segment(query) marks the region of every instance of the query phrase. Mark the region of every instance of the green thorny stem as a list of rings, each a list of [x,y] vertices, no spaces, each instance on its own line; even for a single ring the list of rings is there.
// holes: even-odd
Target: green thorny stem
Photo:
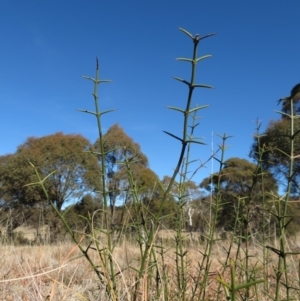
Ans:
[[[240,198],[238,202],[238,207],[236,211],[236,218],[235,220],[234,233],[237,228],[238,223],[242,225],[241,233],[240,234],[239,239],[244,239],[246,243],[245,253],[246,267],[245,269],[246,273],[246,283],[250,283],[254,279],[251,279],[251,275],[249,269],[249,257],[250,259],[248,242],[251,236],[248,231],[249,223],[249,206],[251,202],[253,191],[259,177],[263,178],[261,152],[260,153],[260,159],[259,159],[255,170],[253,174],[253,181],[248,196],[244,198]],[[216,202],[214,205],[214,212],[215,210],[214,220],[211,225],[209,237],[207,246],[205,251],[203,261],[206,257],[205,274],[204,273],[203,287],[207,286],[206,285],[206,280],[208,276],[209,268],[210,256],[213,242],[215,241],[214,238],[215,229],[218,217],[218,213],[221,206],[225,205],[222,201],[222,195],[219,193],[220,189],[222,173],[221,172],[224,166],[224,156],[226,148],[227,148],[225,142],[229,137],[224,134],[221,138],[222,138],[223,142],[219,147],[221,150],[221,159],[213,158],[218,161],[220,166],[218,174],[219,174],[218,180],[216,188],[217,193],[215,197]],[[222,269],[221,275],[224,273],[228,264],[229,257],[232,244],[230,244],[230,248],[227,252],[227,257]],[[246,293],[245,296],[245,300],[249,299],[250,286],[245,286]],[[217,299],[221,291],[219,286],[217,293]],[[240,243],[236,255],[236,260],[238,257]],[[235,268],[235,264],[232,262],[232,268],[236,269]],[[257,133],[260,126],[258,124],[257,129]],[[205,292],[202,292],[204,298],[205,296]],[[259,282],[263,282],[263,280],[259,280]],[[204,260],[201,266],[203,266]],[[220,281],[220,285],[222,284]],[[264,199],[264,193],[263,196]]]
[[[251,202],[253,197],[253,192],[255,187],[260,179],[263,186],[263,177],[264,175],[262,167],[262,157],[265,150],[260,148],[258,154],[259,156],[253,176],[253,180],[247,197],[242,198],[238,198],[238,206],[236,210],[236,217],[235,221],[234,232],[239,229],[239,233],[238,240],[239,238],[238,248],[236,252],[236,261],[238,258],[241,246],[240,241],[243,240],[245,241],[245,247],[244,251],[245,255],[245,268],[244,268],[246,275],[245,276],[246,283],[250,283],[254,281],[253,276],[251,275],[249,259],[252,257],[249,253],[249,241],[252,235],[251,230],[249,227],[249,223],[251,222],[250,217]],[[244,286],[245,294],[242,300],[249,300],[250,296],[250,288],[254,285]],[[257,123],[256,132],[255,138],[259,139],[259,133],[260,125],[261,124]],[[230,251],[227,252],[228,256],[224,264],[222,273],[224,273],[226,268],[229,257]],[[265,197],[264,191],[262,185],[263,212],[264,211]],[[230,268],[235,269],[235,265],[233,261]],[[258,283],[266,281],[260,279]],[[223,165],[222,160],[219,165]],[[220,287],[218,290],[218,295],[220,292]],[[233,247],[231,243],[230,248]],[[226,137],[224,135],[223,139]],[[222,284],[220,281],[220,285]]]
[[[190,82],[187,81],[181,78],[175,77],[173,78],[187,85],[189,90],[188,95],[187,102],[185,110],[177,107],[168,106],[168,108],[173,110],[178,111],[184,114],[184,119],[183,134],[182,139],[168,132],[164,131],[165,133],[178,140],[182,142],[182,146],[179,158],[177,164],[170,182],[167,188],[164,193],[163,201],[166,200],[169,193],[173,185],[178,174],[183,161],[188,144],[190,143],[205,144],[195,139],[191,139],[188,134],[188,125],[190,114],[201,109],[208,107],[208,105],[200,106],[191,109],[191,104],[192,100],[193,92],[195,88],[214,88],[208,85],[195,83],[196,71],[197,63],[202,60],[206,58],[211,57],[211,55],[205,55],[201,57],[197,58],[197,52],[198,46],[200,41],[206,38],[214,35],[216,33],[209,34],[205,36],[201,37],[197,34],[194,36],[184,29],[182,28],[178,28],[183,32],[191,38],[193,42],[193,59],[185,58],[176,58],[180,61],[190,62],[192,65],[191,78]]]
[[[266,220],[267,211],[266,210],[266,196],[265,192],[264,179],[265,171],[263,167],[264,155],[267,150],[265,145],[261,146],[260,140],[262,136],[260,133],[261,123],[258,119],[256,125],[256,133],[254,137],[257,141],[258,148],[257,155],[257,162],[256,169],[253,176],[253,184],[251,189],[251,193],[249,199],[251,200],[253,189],[259,179],[261,186],[262,208],[262,222],[263,220],[262,229],[262,244],[265,245],[267,240],[266,231],[266,227],[270,224]],[[268,249],[263,248],[263,264],[265,279],[268,279],[269,272],[267,263],[268,261]],[[268,281],[264,281],[264,288],[267,292],[269,284]],[[247,273],[247,278],[250,282],[250,280]],[[248,273],[248,268],[247,271]]]
[[[195,161],[190,161],[191,144],[189,143],[187,147],[186,157],[184,158],[182,166],[182,171],[180,175],[178,202],[178,215],[176,233],[176,240],[175,238],[176,246],[175,259],[176,263],[177,281],[178,295],[180,298],[180,300],[186,300],[187,282],[188,277],[187,272],[188,267],[187,266],[188,262],[186,258],[188,251],[184,250],[182,233],[184,217],[183,216],[184,212],[184,207],[187,202],[187,198],[189,197],[187,189],[187,183],[192,180],[187,178],[187,175],[189,171],[189,165]],[[195,129],[200,123],[196,123],[197,119],[197,111],[195,110],[192,115],[193,121],[190,127],[191,129],[188,135],[190,139],[193,139],[193,136]],[[191,176],[193,177],[195,173]]]
[[[101,180],[102,186],[103,206],[103,210],[106,229],[107,244],[107,248],[101,248],[97,239],[95,241],[96,247],[100,257],[103,262],[103,267],[109,267],[110,273],[109,279],[107,279],[109,286],[109,292],[111,296],[115,296],[114,290],[116,289],[116,285],[114,268],[113,257],[112,259],[113,247],[111,233],[111,226],[109,221],[108,212],[108,199],[107,197],[108,193],[106,185],[106,173],[105,152],[103,142],[103,136],[101,124],[101,116],[107,113],[114,111],[113,109],[101,112],[100,113],[98,90],[98,85],[101,83],[112,82],[109,80],[99,80],[99,67],[98,58],[96,58],[96,74],[95,78],[83,76],[83,78],[90,80],[94,83],[94,90],[93,94],[95,106],[95,112],[84,110],[79,110],[79,111],[91,114],[95,116],[97,121],[99,140],[99,145],[100,153],[96,154],[100,156],[101,162]]]
[[[201,38],[198,34],[194,36],[184,29],[179,27],[180,30],[191,38],[193,42],[193,55],[192,59],[186,58],[177,58],[178,61],[188,62],[192,64],[191,77],[190,82],[178,77],[173,77],[177,80],[187,85],[188,87],[188,95],[185,109],[169,106],[167,107],[170,109],[181,112],[184,116],[182,139],[168,132],[164,131],[165,133],[182,142],[182,147],[177,164],[170,182],[164,193],[163,200],[160,207],[160,211],[162,210],[162,206],[171,190],[177,176],[181,168],[183,169],[181,176],[180,184],[181,188],[179,192],[179,212],[180,217],[178,222],[176,242],[176,264],[178,288],[181,300],[186,300],[186,294],[185,296],[187,282],[186,267],[186,261],[185,256],[188,252],[183,250],[182,233],[181,234],[182,226],[181,224],[182,220],[182,213],[185,196],[185,191],[184,182],[186,182],[186,178],[189,162],[188,156],[191,143],[204,144],[200,141],[192,137],[196,126],[194,122],[192,128],[190,135],[188,132],[190,114],[196,114],[198,110],[208,107],[207,105],[201,106],[197,106],[191,110],[192,97],[195,88],[212,88],[212,86],[195,83],[197,63],[202,60],[212,56],[210,55],[206,55],[198,58],[197,53],[199,42],[203,39],[214,35],[214,33],[205,36]],[[186,157],[186,150],[188,154]]]
[[[217,279],[220,283],[221,284],[223,285],[227,299],[228,300],[232,301],[236,301],[238,299],[236,298],[238,290],[248,289],[252,286],[255,286],[260,283],[264,282],[264,279],[258,279],[260,280],[246,282],[242,284],[237,284],[236,281],[236,277],[235,273],[236,269],[235,264],[233,260],[230,260],[230,273],[231,271],[230,283],[226,283],[224,279],[222,277]],[[243,297],[242,300],[244,300]]]
[[[261,189],[262,203],[263,207],[262,210],[264,213],[265,196],[263,186],[263,178],[264,174],[262,165],[264,149],[260,147],[259,140],[259,135],[260,123],[257,121],[256,134],[255,136],[258,141],[259,148],[258,153],[258,157],[256,167],[253,173],[253,178],[252,183],[249,190],[248,196],[243,198],[239,198],[239,207],[236,213],[239,224],[239,245],[238,250],[236,254],[236,259],[238,258],[240,247],[240,243],[243,239],[245,243],[244,253],[245,255],[245,266],[246,282],[249,283],[253,280],[252,272],[250,270],[250,264],[249,259],[253,256],[249,254],[249,243],[251,238],[253,234],[251,231],[250,222],[251,224],[251,218],[253,219],[250,214],[253,197],[254,190],[260,179],[262,185]],[[245,293],[244,300],[250,300],[250,286],[245,287]]]
[[[280,250],[278,250],[271,248],[279,257],[277,270],[276,273],[276,292],[275,301],[279,300],[280,296],[279,297],[280,290],[281,278],[284,272],[285,277],[285,281],[284,286],[286,290],[286,299],[290,301],[290,290],[291,288],[289,284],[288,270],[287,255],[290,255],[286,250],[286,244],[285,246],[286,236],[286,228],[290,222],[291,218],[287,221],[288,216],[287,215],[288,204],[290,199],[290,195],[291,191],[294,173],[293,171],[294,167],[294,161],[297,156],[294,153],[295,150],[294,145],[294,141],[297,134],[300,134],[298,129],[295,133],[294,126],[294,120],[300,115],[294,116],[294,101],[292,97],[285,100],[290,102],[290,115],[282,112],[277,112],[290,118],[290,133],[289,137],[290,141],[290,154],[285,154],[289,159],[290,164],[289,167],[289,172],[286,192],[284,196],[281,200],[283,201],[283,206],[278,205],[278,214],[277,218],[279,221],[279,225],[280,237],[279,235]]]
[[[213,208],[214,213],[213,218],[209,226],[209,233],[207,239],[207,243],[204,250],[202,262],[199,264],[200,270],[204,270],[204,275],[202,276],[200,292],[198,296],[198,301],[205,300],[206,289],[209,275],[210,271],[211,260],[212,250],[215,240],[215,236],[216,228],[219,216],[219,212],[223,204],[222,203],[221,182],[221,174],[225,163],[224,162],[225,152],[228,147],[227,147],[226,143],[227,139],[232,137],[225,134],[222,136],[218,135],[222,140],[222,144],[218,145],[218,147],[221,151],[220,159],[215,156],[212,158],[219,162],[218,181],[216,187],[216,195],[214,196],[215,202],[210,204]],[[200,272],[199,275],[200,278]]]
[[[101,272],[90,256],[88,252],[91,246],[91,243],[85,248],[81,245],[81,241],[77,239],[73,230],[71,229],[64,216],[49,199],[48,194],[44,185],[45,180],[55,172],[55,170],[42,180],[34,165],[30,163],[34,169],[39,181],[35,183],[31,183],[27,185],[40,185],[42,188],[47,199],[63,223],[67,231],[80,250],[82,254],[88,261],[94,271],[97,275],[101,283],[107,283],[106,289],[112,300],[116,301],[117,297],[115,292],[116,286],[115,276],[112,256],[113,248],[111,236],[110,225],[107,212],[107,196],[108,192],[106,188],[106,177],[105,154],[103,145],[101,123],[100,117],[104,114],[114,110],[111,110],[100,112],[98,102],[98,84],[105,82],[111,82],[108,80],[99,80],[99,68],[98,59],[96,59],[96,79],[84,76],[84,78],[91,80],[94,84],[94,90],[93,94],[95,102],[95,106],[96,112],[85,110],[78,110],[96,116],[98,126],[100,151],[101,162],[102,174],[101,178],[102,182],[102,191],[104,203],[104,212],[106,227],[107,242],[108,244],[107,248],[103,249],[100,248],[99,242],[92,232],[92,238],[101,261],[103,269]],[[109,272],[107,269],[108,266]]]
[[[54,210],[63,223],[67,231],[70,235],[75,244],[77,245],[83,255],[88,261],[93,270],[96,274],[101,283],[103,283],[103,279],[105,278],[105,271],[103,272],[99,271],[98,267],[97,266],[94,262],[90,255],[88,253],[90,246],[89,246],[85,249],[81,244],[81,238],[79,241],[76,237],[75,233],[70,227],[66,220],[64,215],[60,212],[50,199],[47,191],[45,187],[44,183],[52,174],[56,172],[57,171],[54,171],[48,175],[43,179],[41,179],[40,175],[37,170],[35,166],[30,162],[29,162],[35,171],[38,181],[34,183],[31,183],[24,186],[40,185],[45,195],[46,199],[51,205]],[[116,297],[112,299],[116,300]],[[110,283],[107,284],[110,285]]]
[[[148,294],[148,285],[147,287],[148,279],[144,276],[148,273],[149,267],[150,254],[153,254],[153,246],[155,235],[154,223],[151,219],[150,224],[148,228],[145,218],[143,204],[140,200],[138,194],[138,189],[136,185],[133,173],[132,174],[131,164],[135,162],[134,157],[132,158],[125,157],[124,162],[120,162],[119,164],[125,165],[128,177],[131,197],[132,197],[134,210],[136,215],[137,219],[140,217],[140,220],[137,220],[137,225],[136,227],[138,234],[138,238],[137,240],[139,245],[141,258],[140,261],[140,266],[138,269],[132,268],[138,272],[138,278],[135,283],[135,292],[132,300],[137,300],[139,295],[141,291],[145,294]],[[141,290],[141,285],[144,285],[143,289]]]

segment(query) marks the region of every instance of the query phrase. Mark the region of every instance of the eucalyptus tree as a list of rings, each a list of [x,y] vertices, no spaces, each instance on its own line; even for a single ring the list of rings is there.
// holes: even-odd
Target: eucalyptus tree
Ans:
[[[92,146],[88,140],[80,135],[57,133],[56,134],[45,136],[40,138],[32,137],[28,138],[25,143],[21,144],[14,154],[7,155],[0,157],[0,181],[1,185],[0,190],[4,204],[11,206],[15,204],[29,207],[33,207],[45,202],[45,195],[40,186],[36,185],[24,186],[27,184],[36,182],[37,180],[35,173],[30,163],[34,165],[42,178],[49,176],[47,180],[43,183],[48,192],[49,197],[48,201],[52,202],[60,212],[68,201],[77,202],[84,194],[90,191],[99,190],[100,169],[95,156],[89,152]]]
[[[278,103],[282,103],[282,112],[286,113],[284,114],[282,114],[282,118],[286,119],[288,114],[292,113],[291,112],[291,99],[293,99],[293,114],[295,115],[299,115],[300,113],[300,108],[299,104],[300,96],[300,83],[298,83],[298,84],[294,86],[290,92],[290,95],[286,97],[279,99]]]
[[[257,160],[259,156],[259,149],[263,149],[263,154],[261,159],[264,168],[273,174],[279,185],[285,185],[285,184],[289,178],[290,160],[289,154],[291,154],[291,137],[293,140],[293,151],[294,155],[293,170],[292,185],[291,194],[297,197],[300,195],[300,189],[299,185],[300,177],[300,154],[300,135],[299,137],[300,121],[298,117],[293,120],[294,126],[294,132],[291,136],[290,116],[291,118],[291,99],[293,99],[293,116],[300,114],[300,84],[296,84],[291,91],[290,96],[280,99],[279,102],[282,106],[281,111],[281,119],[270,121],[265,131],[259,137],[255,137],[255,140],[251,147],[250,157],[255,158]]]
[[[128,172],[124,164],[125,159],[126,160],[130,161],[130,168],[132,172],[132,176],[141,199],[145,198],[151,194],[151,189],[154,189],[153,185],[158,178],[148,166],[148,159],[145,154],[143,154],[138,143],[134,142],[134,140],[126,134],[122,127],[114,123],[102,137],[103,145],[105,153],[105,158],[107,186],[109,200],[111,212],[111,223],[115,223],[115,216],[116,206],[118,202],[122,205],[130,200],[131,194],[130,195]],[[96,150],[99,152],[99,138],[94,145]]]
[[[263,182],[261,177],[257,177],[255,176],[257,165],[245,159],[237,158],[231,158],[226,160],[220,173],[215,173],[205,179],[200,183],[200,187],[205,189],[213,195],[217,194],[221,195],[223,205],[220,213],[219,211],[219,225],[230,228],[233,222],[239,206],[238,203],[239,200],[245,200],[245,202],[256,206],[262,206],[262,194],[268,192],[275,194],[277,194],[278,187],[274,178],[268,171],[264,173]],[[259,174],[262,171],[258,171]]]

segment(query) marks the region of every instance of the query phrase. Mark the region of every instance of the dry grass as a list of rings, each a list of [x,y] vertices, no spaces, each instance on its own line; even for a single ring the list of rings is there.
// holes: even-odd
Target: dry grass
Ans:
[[[105,300],[105,287],[100,285],[85,258],[81,257],[77,247],[69,243],[60,245],[46,246],[0,246],[1,255],[0,262],[0,300],[60,300]],[[113,258],[116,264],[116,270],[120,271],[118,281],[118,294],[120,300],[131,300],[133,289],[136,283],[136,272],[130,267],[138,267],[140,254],[137,244],[123,240],[123,244],[116,248]],[[217,279],[222,273],[225,280],[230,282],[230,267],[226,267],[223,274],[223,264],[227,256],[227,251],[229,247],[229,243],[225,241],[215,242],[210,270],[210,277],[206,291],[206,300],[215,300],[216,292],[219,288],[219,283]],[[269,295],[274,294],[275,277],[274,268],[277,262],[277,258],[273,252],[269,254],[267,270],[267,280],[262,260],[262,247],[258,245],[251,247],[251,265],[250,270],[254,272],[256,278],[265,278],[267,282]],[[161,248],[155,247],[159,268],[164,270],[168,276],[169,300],[175,300],[176,282],[175,255],[172,245],[165,254],[163,263],[159,253]],[[189,244],[187,248],[188,252],[188,285],[189,291],[196,284],[195,280],[198,273],[198,264],[202,259],[203,248],[199,243]],[[235,255],[238,247],[234,245],[229,256],[235,260],[237,267],[237,282],[243,282],[245,274],[243,270],[243,251],[237,259]],[[299,258],[295,256],[290,259],[291,278],[298,279],[297,271]],[[168,243],[174,233],[161,232],[160,237]],[[260,300],[271,300],[262,291],[265,285],[261,284],[259,288]],[[294,238],[291,248],[299,248]],[[155,300],[151,293],[150,286],[150,296],[146,296],[148,300]],[[95,260],[97,260],[97,253],[91,250]],[[149,286],[156,284],[151,280],[147,282]],[[222,291],[223,297],[218,300],[227,300]],[[141,296],[140,300],[146,300],[145,296]],[[294,297],[298,298],[296,293]]]
[[[0,296],[0,300],[83,300],[82,296],[85,294],[86,296],[91,295],[96,286],[95,278],[84,258],[78,258],[79,253],[75,247],[70,244],[56,246],[21,246],[17,247],[11,246],[1,246],[1,257],[0,261],[1,267]]]

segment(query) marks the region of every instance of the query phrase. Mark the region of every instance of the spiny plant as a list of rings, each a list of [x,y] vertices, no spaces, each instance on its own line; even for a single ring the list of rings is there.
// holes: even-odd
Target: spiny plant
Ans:
[[[212,86],[205,84],[200,84],[196,82],[196,76],[197,64],[204,59],[211,57],[211,55],[205,55],[198,58],[198,47],[201,40],[215,35],[215,33],[209,34],[201,37],[197,34],[194,36],[183,28],[179,29],[188,36],[193,41],[193,53],[192,58],[178,58],[177,61],[187,62],[192,65],[191,72],[191,77],[190,81],[177,77],[173,77],[178,81],[183,83],[188,86],[188,95],[185,109],[169,106],[168,108],[182,113],[184,117],[182,138],[166,131],[165,133],[178,140],[181,142],[182,146],[179,159],[170,182],[165,192],[166,197],[170,191],[177,176],[180,173],[178,185],[178,193],[177,197],[178,201],[177,205],[178,207],[176,234],[175,240],[176,246],[175,259],[177,275],[177,290],[176,294],[179,299],[183,300],[187,300],[187,285],[189,261],[187,257],[188,253],[183,244],[183,225],[184,213],[183,209],[188,197],[188,193],[186,183],[192,179],[187,178],[190,171],[189,167],[192,162],[190,158],[190,147],[192,143],[203,145],[204,143],[200,140],[194,137],[195,128],[199,125],[196,121],[197,119],[196,113],[199,111],[209,106],[207,105],[199,106],[197,105],[192,109],[192,99],[195,88],[213,88]]]
[[[208,85],[196,83],[196,69],[198,62],[211,56],[209,55],[198,57],[197,53],[199,42],[204,39],[213,35],[212,33],[201,38],[198,34],[194,36],[183,28],[179,29],[193,41],[193,54],[192,58],[179,58],[176,60],[191,63],[192,67],[190,81],[177,77],[173,77],[188,86],[188,95],[185,109],[169,106],[168,108],[182,113],[184,117],[183,124],[183,134],[181,138],[166,131],[164,132],[172,137],[180,141],[182,145],[178,161],[172,177],[167,187],[164,191],[161,201],[160,211],[168,197],[178,175],[180,173],[178,200],[178,211],[179,219],[176,237],[176,259],[178,290],[178,297],[185,301],[186,282],[187,274],[186,266],[187,262],[185,259],[187,252],[183,250],[182,227],[183,206],[186,201],[186,185],[189,162],[189,148],[192,143],[199,144],[205,144],[198,139],[193,137],[194,129],[199,125],[194,122],[191,127],[191,131],[189,134],[189,126],[191,117],[196,121],[196,113],[208,105],[192,107],[192,98],[195,88],[213,88]],[[97,238],[97,232],[93,225],[93,219],[91,216],[85,217],[90,225],[92,232],[90,236],[91,240],[87,247],[82,246],[67,223],[63,214],[59,212],[57,212],[74,241],[79,247],[82,253],[87,259],[101,282],[106,281],[106,285],[108,296],[114,300],[117,300],[116,288],[117,288],[115,265],[113,258],[114,247],[113,238],[113,232],[109,221],[108,198],[109,191],[107,187],[107,178],[105,156],[113,150],[105,151],[103,143],[102,116],[114,110],[101,111],[99,103],[98,88],[99,84],[110,82],[110,80],[101,80],[99,77],[99,64],[97,58],[96,65],[96,74],[95,78],[84,76],[84,78],[92,81],[94,85],[94,89],[93,94],[95,106],[95,111],[81,110],[80,111],[90,114],[96,117],[99,139],[98,138],[100,152],[96,153],[91,151],[100,158],[100,163],[102,171],[101,176],[101,192],[103,203],[102,218],[104,222],[104,227],[100,231],[106,236],[106,245],[103,247]],[[160,214],[157,216],[152,216],[152,226],[149,228],[144,219],[144,212],[146,209],[143,205],[138,196],[138,192],[134,184],[135,180],[131,171],[131,164],[134,164],[134,158],[126,158],[124,162],[117,162],[120,164],[125,164],[127,169],[133,206],[137,215],[141,217],[140,221],[136,221],[138,236],[137,240],[140,246],[141,258],[141,262],[136,281],[136,291],[134,299],[136,299],[140,289],[140,284],[145,280],[151,257],[156,265],[155,253],[153,251],[155,233],[159,230],[160,218]],[[101,268],[99,268],[89,255],[89,250],[96,250],[101,263]],[[39,180],[37,183],[43,187],[46,197],[48,197],[48,193],[44,187],[44,183],[47,178],[41,179],[37,173]]]
[[[202,255],[196,270],[192,271],[190,252],[185,240],[185,207],[188,203],[189,195],[189,185],[198,169],[192,173],[191,167],[195,161],[190,158],[192,144],[204,145],[203,141],[195,136],[195,129],[199,126],[197,113],[209,105],[192,106],[193,93],[196,88],[213,88],[209,85],[196,83],[196,74],[198,63],[212,55],[197,56],[200,41],[214,35],[214,33],[203,36],[193,35],[183,28],[179,28],[193,43],[192,58],[178,58],[177,61],[191,63],[191,77],[189,81],[178,77],[174,78],[188,87],[187,100],[184,108],[168,106],[168,108],[183,115],[182,137],[164,130],[164,132],[181,143],[178,159],[172,176],[166,185],[160,182],[156,183],[160,192],[159,197],[160,205],[157,213],[152,212],[144,203],[141,194],[143,187],[138,187],[134,167],[138,160],[137,155],[126,152],[126,146],[122,146],[125,154],[124,160],[115,163],[124,168],[128,177],[128,187],[124,188],[128,202],[123,207],[123,223],[116,228],[112,224],[112,213],[109,207],[109,194],[114,192],[112,186],[108,184],[108,171],[106,157],[116,149],[106,149],[104,145],[102,116],[115,110],[101,111],[98,90],[99,84],[111,82],[99,78],[100,67],[96,58],[96,73],[95,78],[83,76],[92,82],[94,87],[93,94],[95,111],[79,110],[95,117],[98,129],[97,150],[92,149],[87,152],[97,156],[101,169],[100,190],[102,209],[80,217],[85,221],[89,230],[80,232],[73,230],[66,220],[66,212],[58,210],[49,196],[45,183],[54,171],[42,179],[37,169],[32,163],[38,181],[27,185],[40,185],[47,199],[62,222],[81,254],[88,262],[98,281],[98,289],[104,291],[106,300],[184,300],[212,300],[207,291],[212,282],[212,277],[217,275],[214,296],[216,300],[222,300],[223,296],[228,300],[259,300],[258,285],[263,282],[264,289],[261,294],[273,300],[281,300],[282,288],[285,292],[285,300],[289,300],[297,294],[291,293],[298,290],[290,280],[290,263],[286,258],[297,253],[289,252],[286,243],[286,229],[292,219],[287,213],[293,179],[293,167],[295,158],[294,149],[295,138],[299,131],[294,129],[294,122],[297,117],[293,111],[293,96],[285,99],[290,102],[291,113],[282,112],[290,121],[290,154],[284,154],[290,161],[287,190],[284,196],[272,195],[277,210],[270,209],[266,204],[266,197],[263,185],[261,194],[262,206],[265,213],[263,217],[272,215],[277,221],[279,232],[279,248],[271,246],[269,238],[264,232],[267,221],[263,221],[263,236],[260,242],[264,251],[262,264],[265,277],[269,273],[270,267],[267,250],[277,254],[278,262],[275,269],[276,287],[274,297],[267,293],[269,286],[258,271],[257,264],[252,265],[250,260],[253,256],[250,250],[250,243],[253,236],[251,225],[252,221],[251,210],[254,189],[258,182],[263,183],[266,174],[263,170],[263,155],[266,149],[259,148],[256,168],[253,172],[253,180],[249,187],[249,193],[245,196],[236,196],[232,233],[228,250],[223,246],[226,256],[219,271],[212,271],[213,249],[218,243],[217,228],[221,210],[228,204],[222,191],[222,180],[224,168],[226,164],[225,154],[229,137],[225,134],[219,135],[221,142],[218,149],[211,157],[219,163],[219,172],[211,177],[211,185],[216,175],[215,189],[210,202],[210,216],[207,220],[207,232],[201,234],[205,239],[204,246],[197,251]],[[167,218],[172,219],[177,229],[174,237],[175,247],[173,254],[174,266],[173,279],[166,266],[168,250],[166,246],[157,242],[156,237],[162,226],[162,221]],[[116,248],[121,245],[122,238],[127,232],[135,237],[135,244],[138,248],[138,259],[121,267],[116,257]],[[172,215],[162,215],[163,207],[170,197],[176,198],[176,213]],[[258,125],[256,138],[260,139]],[[102,223],[95,223],[95,219],[100,219]],[[131,276],[125,280],[124,273]]]
[[[300,131],[299,129],[295,129],[295,120],[299,118],[300,116],[295,114],[294,109],[294,103],[299,100],[299,92],[296,86],[292,91],[291,96],[279,100],[279,104],[283,100],[285,104],[291,108],[289,113],[278,111],[277,112],[286,118],[290,120],[290,125],[288,137],[290,145],[290,153],[286,153],[280,150],[288,159],[289,165],[287,179],[287,188],[285,193],[282,197],[274,196],[276,200],[276,211],[269,211],[277,220],[279,228],[279,249],[269,246],[265,246],[278,256],[278,262],[276,270],[276,288],[275,301],[280,300],[280,290],[281,286],[284,286],[287,300],[290,300],[292,290],[299,290],[290,284],[288,256],[299,254],[299,252],[288,252],[286,230],[288,226],[293,219],[293,216],[288,215],[288,208],[291,195],[291,191],[295,176],[294,169],[294,164],[295,160],[299,155],[295,153],[295,140]]]

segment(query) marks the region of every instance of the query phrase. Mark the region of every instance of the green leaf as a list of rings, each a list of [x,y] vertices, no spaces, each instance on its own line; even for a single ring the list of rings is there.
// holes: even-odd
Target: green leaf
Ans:
[[[93,81],[95,84],[96,80],[96,79],[86,76],[82,76],[83,78]]]
[[[300,129],[296,131],[292,137],[293,138],[297,137],[296,136],[300,131]],[[300,116],[299,114],[298,118]]]
[[[204,55],[204,56],[197,58],[196,61],[197,63],[202,60],[208,58],[212,57],[212,55]]]
[[[34,169],[38,177],[39,181],[38,182],[28,183],[30,184],[25,184],[24,187],[28,186],[41,185],[52,175],[57,171],[55,170],[53,171],[49,174],[43,179],[41,181],[41,179],[34,165],[30,162],[29,163]]]
[[[216,134],[216,135],[225,140],[229,138],[232,138],[234,136],[226,136],[225,132],[223,135],[221,135],[217,133]]]
[[[184,142],[189,143],[194,143],[202,145],[206,145],[207,144],[199,141],[193,140],[187,140]]]
[[[230,290],[231,290],[231,289],[230,285],[225,282],[222,278],[217,278],[216,280],[219,282],[225,287]]]
[[[165,133],[178,140],[182,142],[184,141],[180,138],[166,131],[162,131]]]
[[[111,110],[107,110],[100,113],[100,115],[103,115],[107,113],[115,111],[117,109],[109,109]]]
[[[186,30],[182,28],[179,27],[179,31],[180,30],[187,35],[192,39],[194,39],[193,35]]]
[[[200,136],[199,136],[195,136],[190,139],[191,140],[202,140],[205,138]],[[189,138],[191,137],[189,136],[188,136]]]
[[[98,80],[97,83],[108,83],[112,82],[112,80]]]
[[[290,223],[293,219],[293,217],[291,217],[291,218],[284,226],[285,229]]]
[[[183,252],[182,257],[184,257],[188,252],[188,250],[187,250]]]
[[[291,156],[282,150],[276,147],[275,149],[277,150],[289,158],[291,158]]]
[[[192,86],[196,88],[200,87],[203,88],[208,88],[213,89],[214,87],[210,85],[202,84],[193,84]]]
[[[214,159],[220,163],[222,163],[222,161],[216,157],[213,157]]]
[[[172,214],[168,214],[157,218],[157,216],[154,217],[158,220],[162,220],[166,218],[168,218],[174,216],[174,213],[170,213]]]
[[[201,123],[196,123],[196,124],[189,126],[191,128],[195,128]]]
[[[171,106],[168,106],[166,107],[172,110],[175,110],[183,113],[184,115],[185,111],[185,110],[175,107]]]
[[[283,113],[285,112],[275,110],[275,112],[280,114],[283,115],[288,116],[286,117],[291,117],[291,115],[289,114]]]
[[[194,61],[192,59],[186,58],[176,58],[176,60],[180,61],[184,61],[192,63]]]
[[[216,34],[217,33],[210,33],[212,34],[208,34],[200,38],[200,40],[202,40],[206,38],[210,37]]]
[[[279,256],[283,258],[284,258],[285,254],[286,253],[284,253],[280,250],[272,247],[270,246],[266,246],[266,248],[272,251],[278,255]]]
[[[187,162],[190,164],[191,164],[198,161],[198,159],[195,159]]]
[[[259,280],[249,282],[239,285],[235,288],[235,292],[236,291],[246,288],[253,286],[255,286],[257,284],[265,282],[264,278]]]
[[[111,80],[97,80],[93,78],[86,76],[81,76],[84,78],[92,81],[97,84],[101,83],[112,82]]]
[[[189,85],[191,84],[187,81],[181,78],[177,77],[172,77],[175,79],[188,85]]]
[[[95,112],[82,109],[78,109],[78,111],[86,113],[91,114],[95,116],[98,116],[96,115],[100,116],[100,114],[98,114]]]
[[[195,111],[196,111],[209,107],[209,105],[204,105],[202,106],[198,106],[190,110],[189,113],[191,113]]]
[[[298,252],[286,252],[286,255],[299,255],[300,253]]]

